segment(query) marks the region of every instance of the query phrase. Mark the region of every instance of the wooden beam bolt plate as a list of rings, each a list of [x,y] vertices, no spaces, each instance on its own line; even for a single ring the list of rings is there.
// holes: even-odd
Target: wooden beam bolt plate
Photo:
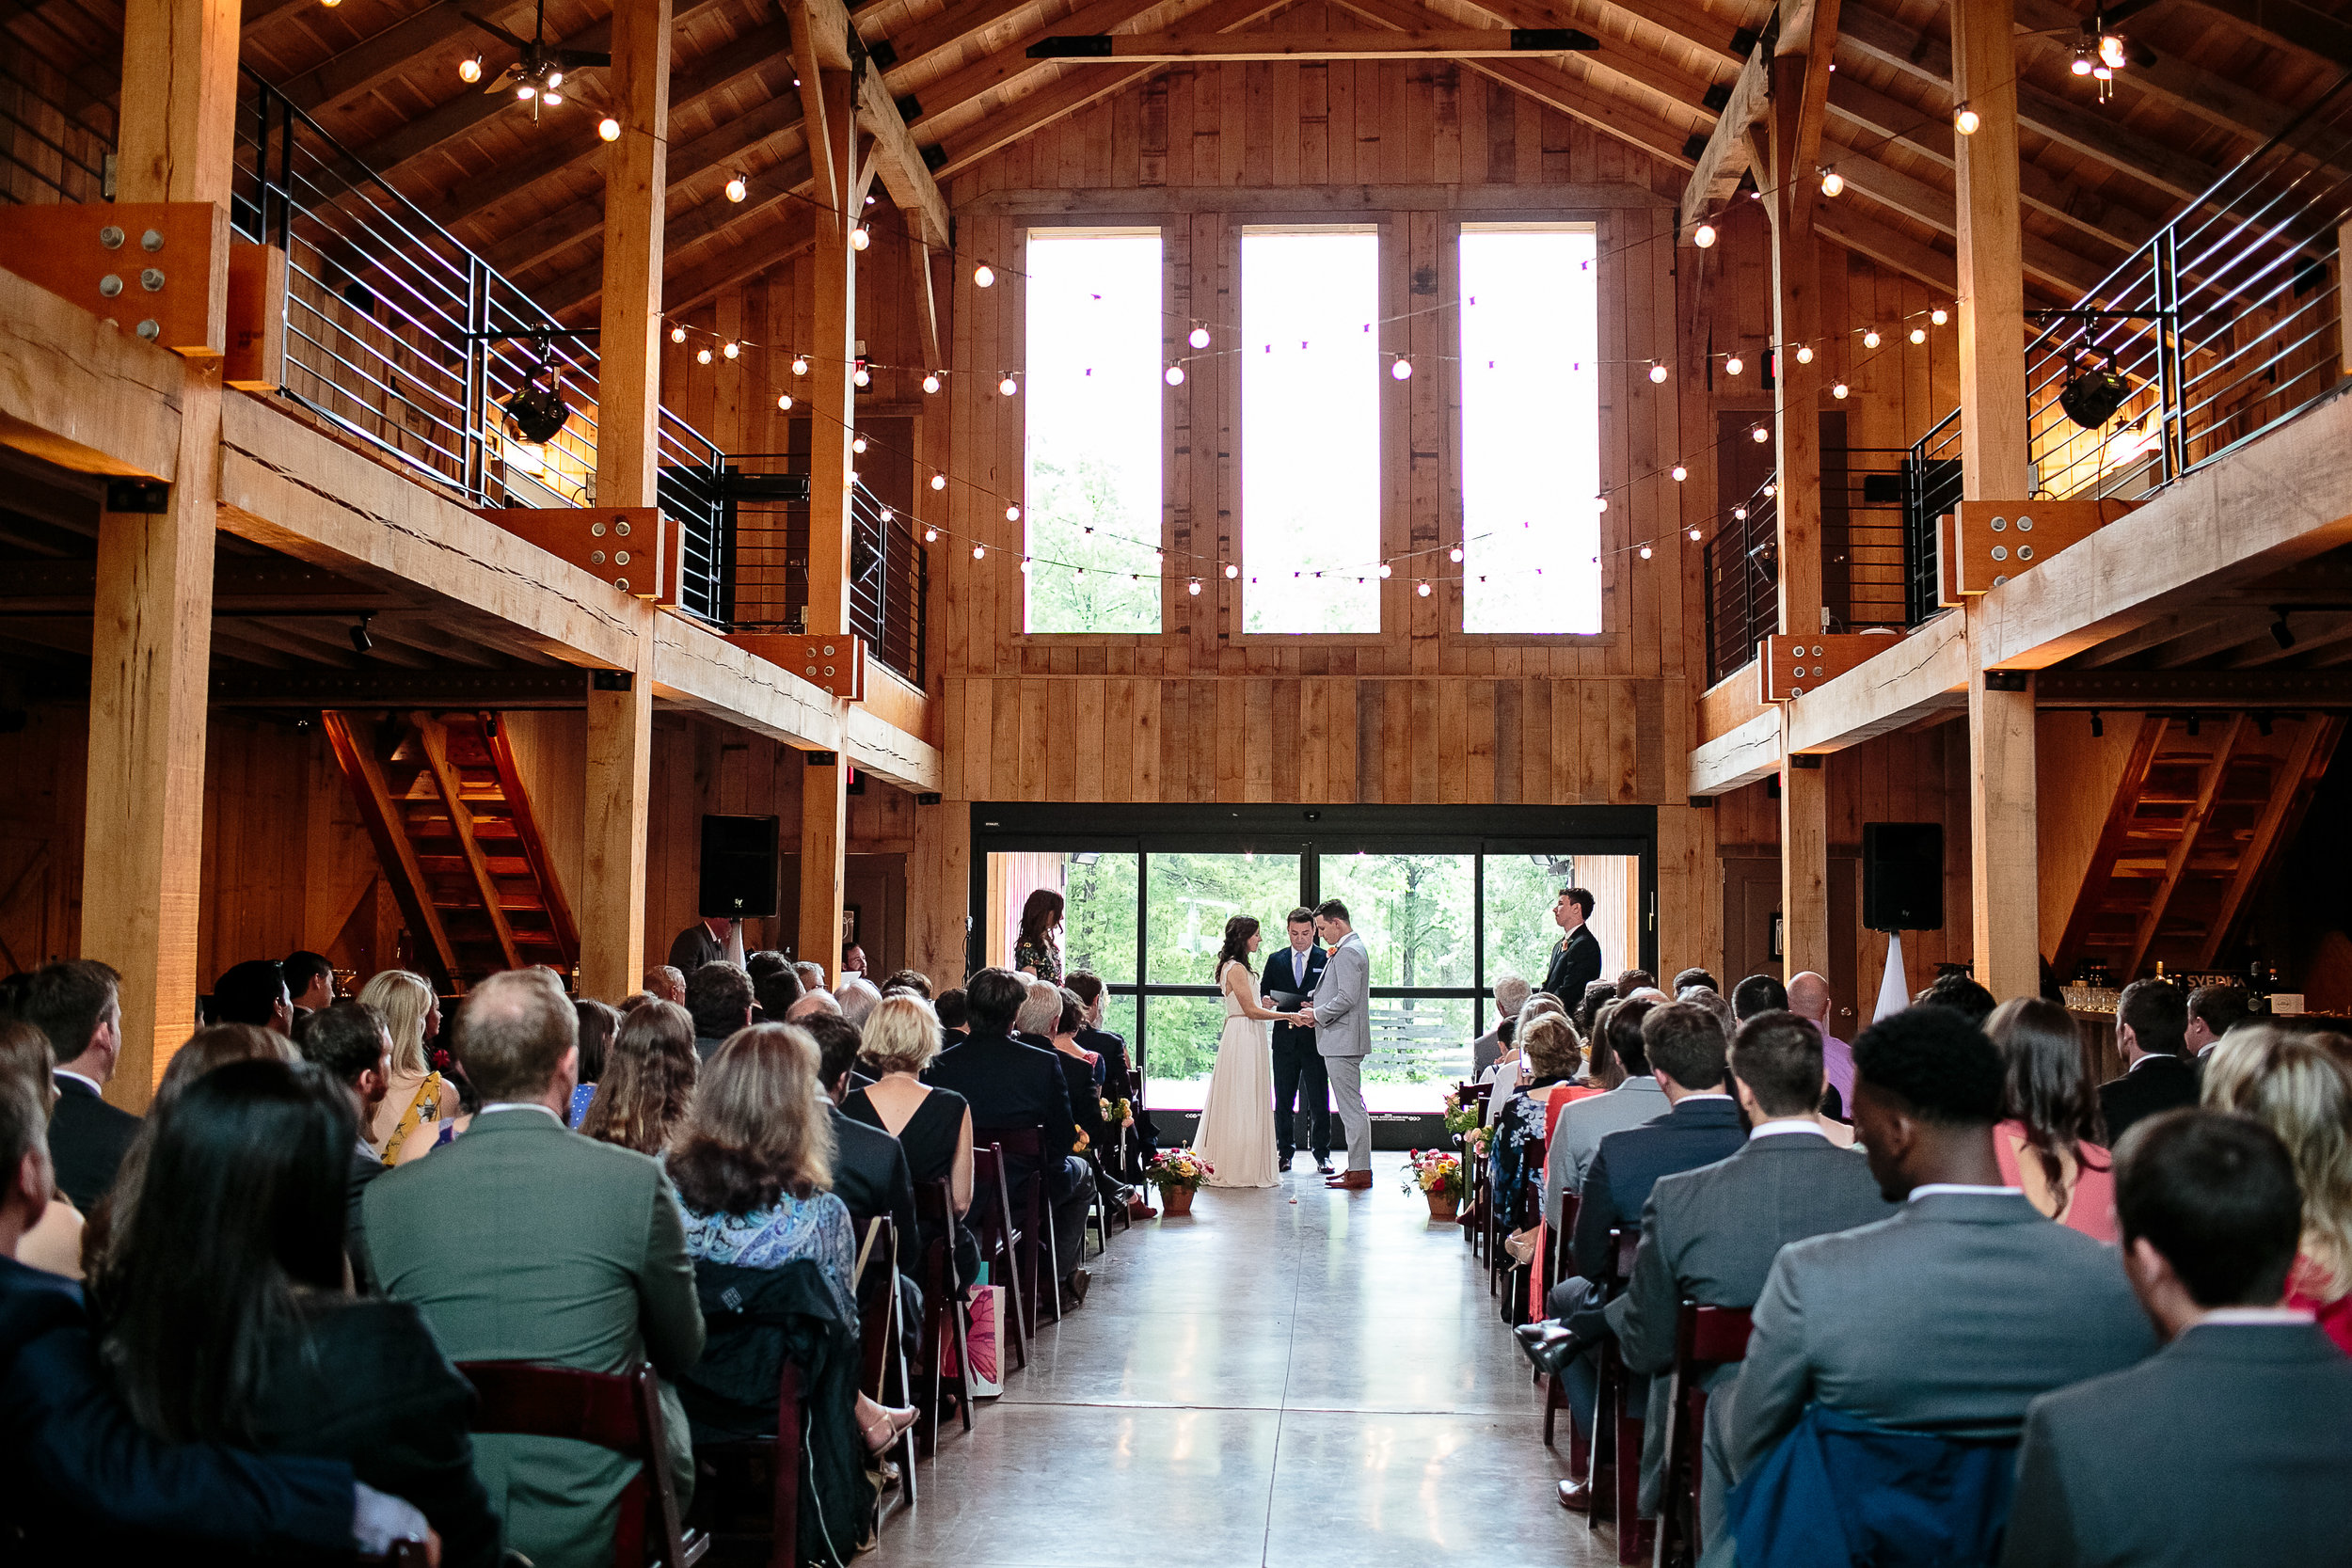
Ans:
[[[1963,500],[1951,518],[1947,539],[1951,553],[1943,572],[1948,593],[1961,597],[1979,595],[2045,561],[2130,509],[2130,503],[2085,498],[2060,500],[2016,501]]]
[[[843,700],[861,703],[866,697],[866,647],[863,639],[853,634],[809,636],[771,633],[738,633],[727,636],[729,641]]]
[[[1768,704],[1789,701],[1853,669],[1900,640],[1897,637],[1877,633],[1843,634],[1818,633],[1806,637],[1777,633],[1763,640],[1758,661],[1763,701]]]
[[[209,202],[166,203],[52,203],[0,206],[0,265],[140,338],[184,356],[210,358],[221,355],[226,327],[215,309],[226,291],[215,288],[215,267],[227,267],[229,232],[226,209]]]
[[[478,508],[479,515],[606,581],[619,591],[666,607],[678,604],[682,583],[682,542],[679,529],[654,506],[563,508]]]
[[[224,384],[231,388],[275,394],[284,384],[287,256],[280,248],[233,237],[230,245]]]

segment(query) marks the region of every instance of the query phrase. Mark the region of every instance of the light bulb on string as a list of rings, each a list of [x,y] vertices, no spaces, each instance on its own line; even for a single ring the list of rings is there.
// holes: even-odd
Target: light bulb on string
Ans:
[[[479,55],[461,60],[456,70],[462,82],[470,85],[480,82],[483,74],[483,63]]]
[[[862,435],[854,436],[851,444],[853,452],[862,454],[868,450],[868,442],[866,437]]]
[[[724,186],[724,194],[727,200],[733,203],[739,203],[746,199],[748,189],[747,179],[739,172],[730,176]]]
[[[670,333],[670,340],[675,344],[683,344],[687,338],[687,329],[682,324],[672,326]]]
[[[1164,379],[1167,385],[1172,388],[1182,386],[1185,379],[1185,372],[1182,364],[1170,364],[1164,373]]]
[[[1876,328],[1872,327],[1865,331],[1863,338],[1863,342],[1866,349],[1875,349],[1879,347],[1882,341],[1882,336]]]
[[[860,224],[851,229],[850,241],[853,250],[864,251],[870,246],[871,237],[866,225]]]
[[[1152,562],[1155,568],[1165,565],[1165,555],[1162,549],[1155,547],[1152,551]]]
[[[1451,547],[1449,551],[1449,560],[1453,562],[1458,564],[1464,561],[1464,552],[1462,546],[1457,545]]]
[[[936,395],[941,388],[941,379],[936,372],[927,372],[922,381],[922,389],[928,395]]]
[[[847,472],[846,488],[854,490],[859,484],[861,481],[861,475],[857,470],[851,469]]]
[[[697,363],[704,365],[711,364],[713,356],[711,350],[707,346],[698,350],[696,356]]]
[[[1931,323],[1939,327],[1947,325],[1949,318],[1947,310],[1940,306],[1931,309],[1930,316]]]
[[[723,344],[722,352],[727,359],[732,360],[739,356],[740,349],[739,344],[731,339]]]
[[[983,545],[977,543],[972,546],[972,558],[976,561],[985,560],[985,548]]]
[[[1844,179],[1834,166],[1826,166],[1821,170],[1820,192],[1823,197],[1833,198],[1841,194],[1845,186]]]
[[[1736,353],[1725,357],[1724,369],[1726,375],[1737,376],[1742,372],[1744,366],[1742,358]]]
[[[868,367],[860,362],[853,372],[852,381],[854,386],[861,388],[871,386],[871,372]]]
[[[1708,223],[1700,223],[1692,233],[1692,243],[1697,248],[1704,249],[1712,247],[1717,241],[1718,233],[1714,226]]]
[[[973,275],[973,281],[977,288],[986,289],[992,287],[995,279],[995,273],[989,264],[982,262],[976,266]]]
[[[887,524],[895,521],[895,509],[885,506],[881,509],[880,519],[882,523]]]
[[[1981,126],[1981,116],[1967,103],[1963,103],[1956,109],[1954,117],[1954,128],[1962,135],[1974,135]]]
[[[598,126],[598,133],[600,139],[608,143],[617,141],[621,132],[621,126],[617,119],[608,116],[600,119]]]
[[[1765,442],[1770,438],[1769,432],[1766,427],[1760,425],[1754,428],[1752,432],[1752,439],[1760,444]]]
[[[1409,379],[1414,372],[1410,360],[1403,356],[1398,356],[1391,367],[1391,373],[1393,379],[1402,382]]]
[[[1010,397],[1018,392],[1018,384],[1012,373],[1007,372],[1000,381],[997,388],[1002,396]]]
[[[1681,464],[1676,464],[1670,470],[1670,477],[1676,482],[1680,483],[1686,481],[1688,477],[1688,471],[1687,467]]]
[[[1698,527],[1692,526],[1687,531],[1687,536],[1693,543],[1700,542],[1702,538],[1702,531]]]
[[[1645,542],[1639,546],[1638,552],[1640,559],[1646,561],[1653,558],[1653,549],[1651,545]]]
[[[1605,492],[1596,496],[1594,503],[1594,509],[1597,514],[1606,513],[1609,507],[1609,499]]]
[[[926,543],[936,543],[938,538],[938,529],[934,526],[926,526],[924,536]]]
[[[777,401],[778,410],[787,412],[792,408],[794,401],[789,394],[779,394]]]
[[[1239,575],[1239,569],[1236,563],[1229,562],[1223,567],[1224,575],[1229,580],[1237,578]]]
[[[1021,509],[1018,504],[1009,504],[1005,510],[1006,520],[1009,522],[1017,522],[1021,515]]]
[[[1191,596],[1199,596],[1201,592],[1201,582],[1197,577],[1188,580],[1187,591]]]
[[[1669,372],[1667,367],[1661,363],[1653,361],[1648,372],[1649,380],[1654,384],[1663,384],[1668,378]]]
[[[1019,569],[1024,575],[1027,575],[1031,569],[1031,560],[1025,556],[1021,561]]]
[[[1424,578],[1419,580],[1416,591],[1418,595],[1424,598],[1430,596],[1431,587],[1429,580]]]
[[[930,481],[930,487],[934,491],[940,491],[946,488],[947,482],[946,477],[942,473],[935,472]]]
[[[1384,579],[1390,578],[1393,573],[1391,563],[1384,562],[1378,566],[1378,576]]]
[[[1814,357],[1814,352],[1809,344],[1800,344],[1796,350],[1794,356],[1797,363],[1802,364],[1810,364]]]
[[[1732,510],[1733,520],[1740,521],[1744,521],[1748,515],[1747,508],[1743,505],[1737,505]]]
[[[1777,491],[1776,483],[1767,483],[1762,487],[1762,494],[1767,499],[1775,498]]]
[[[1192,327],[1187,340],[1191,347],[1197,350],[1202,350],[1210,347],[1212,336],[1205,325],[1197,324]]]
[[[1834,384],[1832,390],[1834,399],[1844,400],[1849,396],[1850,388],[1847,383],[1841,380]]]
[[[805,357],[796,354],[789,366],[792,374],[796,376],[804,376],[809,373],[809,363]]]
[[[1923,344],[1926,340],[1926,333],[1924,328],[1915,326],[1908,335],[1910,342],[1915,345]]]

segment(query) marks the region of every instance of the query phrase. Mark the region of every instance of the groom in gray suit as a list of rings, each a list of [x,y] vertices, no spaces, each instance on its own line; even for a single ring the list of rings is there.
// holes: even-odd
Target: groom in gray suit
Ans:
[[[1363,1062],[1370,1053],[1369,956],[1361,938],[1354,934],[1345,904],[1330,898],[1314,911],[1317,931],[1331,952],[1308,1006],[1300,1011],[1300,1023],[1316,1031],[1316,1049],[1325,1061],[1336,1114],[1346,1134],[1348,1169],[1326,1181],[1327,1188],[1366,1191],[1372,1186],[1370,1117],[1362,1098],[1361,1076]]]

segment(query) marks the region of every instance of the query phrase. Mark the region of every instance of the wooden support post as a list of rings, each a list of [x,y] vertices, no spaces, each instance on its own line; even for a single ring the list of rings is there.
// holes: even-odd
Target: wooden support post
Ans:
[[[850,237],[862,209],[864,182],[856,178],[857,142],[853,84],[849,71],[824,69],[819,82],[809,82],[803,66],[803,97],[821,103],[822,116],[805,116],[812,135],[822,136],[826,154],[816,159],[819,195],[830,210],[818,213],[814,308],[816,341],[812,360],[811,416],[811,509],[806,630],[814,636],[838,636],[850,631],[850,548],[854,525],[850,479],[855,414],[852,378],[857,352],[856,255]]]
[[[596,425],[596,500],[605,506],[650,506],[657,502],[660,379],[659,334],[661,319],[668,108],[673,8],[670,0],[620,0],[613,12],[612,86],[621,137],[606,151],[605,225]]]
[[[841,929],[847,831],[847,789],[850,769],[837,752],[809,752],[803,779],[800,853],[800,906],[796,958],[821,964],[829,977],[837,974],[841,951]]]
[[[233,168],[236,83],[241,24],[240,0],[127,0],[123,12],[123,55],[116,200],[126,203],[207,202],[227,210]],[[216,355],[226,348],[228,259],[225,231],[211,261],[207,311],[209,350]]]
[[[1999,999],[2040,993],[2036,736],[2033,677],[2029,673],[1976,672],[1969,690],[1971,897],[1975,976]]]
[[[961,984],[968,970],[972,807],[960,800],[926,804],[918,802],[914,810],[914,848],[908,866],[909,882],[907,956],[909,965],[931,976],[936,990]]]
[[[207,450],[180,452],[181,483],[149,501],[138,485],[110,486],[110,509],[101,514],[96,584],[82,899],[82,956],[110,963],[120,974],[122,1052],[106,1097],[131,1109],[144,1109],[171,1054],[196,1027],[204,769],[215,527],[215,471],[218,387],[191,388],[192,395],[214,404],[209,420],[191,404],[183,416],[183,432],[202,436]]]
[[[1805,971],[1828,974],[1831,966],[1827,874],[1828,812],[1825,757],[1798,754],[1788,749],[1788,706],[1781,709],[1783,757],[1780,778],[1783,979]]]
[[[1963,492],[1966,498],[2006,501],[2029,496],[2020,209],[2017,64],[2013,36],[2013,0],[1953,0],[1954,103],[1973,108],[1981,122],[1974,135],[1955,136],[1959,347],[1963,428]]]
[[[646,847],[650,787],[652,687],[648,658],[638,672],[593,672],[588,675],[584,842],[581,885],[577,897],[580,946],[578,995],[613,1001],[635,990],[645,961]]]

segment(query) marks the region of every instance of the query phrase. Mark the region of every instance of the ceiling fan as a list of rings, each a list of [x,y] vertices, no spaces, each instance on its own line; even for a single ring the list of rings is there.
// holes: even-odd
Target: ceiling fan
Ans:
[[[545,0],[537,0],[533,35],[527,40],[496,23],[470,12],[462,13],[473,25],[516,49],[519,58],[487,85],[484,91],[494,94],[511,89],[518,100],[532,103],[534,119],[540,103],[557,106],[564,101],[562,89],[567,73],[589,67],[610,67],[612,58],[609,52],[567,49],[550,45],[544,40]],[[482,58],[477,55],[460,63],[460,78],[469,84],[482,80]]]

